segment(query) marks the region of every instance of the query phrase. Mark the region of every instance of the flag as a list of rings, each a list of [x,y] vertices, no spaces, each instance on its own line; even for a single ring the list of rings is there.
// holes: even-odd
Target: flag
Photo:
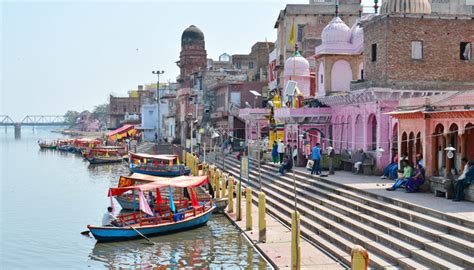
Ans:
[[[290,34],[290,38],[289,41],[290,45],[294,46],[295,44],[295,34],[294,21],[293,19],[292,26]]]
[[[169,188],[169,198],[170,210],[172,213],[176,213],[176,208],[174,203],[172,191],[171,186]]]

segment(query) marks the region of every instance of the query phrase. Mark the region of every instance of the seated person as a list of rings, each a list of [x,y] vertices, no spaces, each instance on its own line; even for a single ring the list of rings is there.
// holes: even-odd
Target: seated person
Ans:
[[[360,170],[363,163],[366,158],[366,154],[364,153],[362,149],[359,149],[357,153],[356,152],[354,159],[355,157],[354,169],[355,169],[354,173],[356,174],[360,174],[361,170]]]
[[[281,176],[283,176],[285,171],[289,171],[291,170],[293,166],[293,162],[291,158],[288,157],[290,156],[285,156],[281,165],[279,169],[279,173],[277,173]]]
[[[470,185],[474,180],[474,162],[472,161],[467,161],[463,173],[454,184],[454,200],[452,201],[460,201],[464,199],[464,189]]]
[[[156,199],[156,198],[151,191],[150,193],[149,191],[148,196],[148,203],[151,209],[155,209]]]
[[[415,166],[414,176],[409,178],[406,184],[406,191],[409,193],[417,192],[418,191],[420,186],[424,183],[425,179],[425,171],[423,167],[419,162]]]
[[[113,215],[113,208],[109,206],[106,213],[104,213],[102,222],[102,226],[109,226],[122,227],[123,225],[123,224],[118,218]]]
[[[390,164],[387,165],[382,176],[381,175],[381,179],[387,179],[387,177],[391,179],[395,179],[397,178],[396,173],[398,169],[398,155],[395,148],[392,148],[392,156]]]
[[[386,189],[386,190],[391,191],[393,191],[402,186],[407,184],[409,178],[413,177],[412,176],[413,169],[412,168],[407,160],[404,160],[402,161],[403,173],[402,177],[399,177],[393,185],[392,187]]]

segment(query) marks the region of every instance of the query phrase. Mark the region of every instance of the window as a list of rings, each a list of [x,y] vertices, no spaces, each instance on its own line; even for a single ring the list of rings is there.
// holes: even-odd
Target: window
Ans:
[[[472,50],[471,43],[469,42],[461,42],[460,45],[460,59],[463,60],[468,61],[472,59]]]
[[[364,80],[364,72],[363,68],[360,72],[360,76],[361,80]]]
[[[423,59],[423,42],[421,41],[412,41],[411,44],[411,58],[414,59],[419,60]]]
[[[297,40],[298,42],[302,42],[303,38],[303,33],[304,25],[298,24]]]
[[[253,67],[253,62],[249,62],[249,69],[252,69]]]
[[[372,62],[376,62],[377,58],[377,44],[372,44],[371,47],[371,60]]]
[[[123,112],[125,113],[127,110],[126,106],[123,106]]]
[[[241,69],[241,64],[242,63],[238,62],[236,64],[237,69]]]

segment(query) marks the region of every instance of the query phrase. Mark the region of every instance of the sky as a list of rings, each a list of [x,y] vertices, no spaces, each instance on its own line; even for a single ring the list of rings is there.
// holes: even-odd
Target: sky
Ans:
[[[174,81],[180,72],[175,63],[179,58],[181,33],[190,25],[194,24],[204,32],[206,49],[209,58],[217,59],[224,52],[231,54],[248,54],[252,45],[258,41],[276,41],[274,25],[280,11],[287,4],[307,4],[310,0],[266,0],[252,1],[246,0],[180,1],[113,1],[109,0],[95,1],[90,0],[76,1],[21,1],[0,0],[0,62],[0,115],[8,115],[18,122],[26,115],[39,114],[55,114],[62,115],[68,110],[92,110],[94,106],[107,102],[110,94],[125,96],[129,90],[136,89],[138,85],[156,82],[156,75],[152,75],[152,70],[165,70],[164,74],[160,76],[160,81]]]

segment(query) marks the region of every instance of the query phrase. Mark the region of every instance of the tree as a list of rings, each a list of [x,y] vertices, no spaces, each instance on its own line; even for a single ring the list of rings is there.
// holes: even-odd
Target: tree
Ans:
[[[109,112],[109,103],[105,103],[100,105],[95,106],[92,112],[92,116],[93,118],[98,120],[102,123],[105,124],[108,122]]]
[[[64,115],[65,118],[67,123],[70,125],[68,126],[74,126],[78,117],[79,117],[80,113],[76,111],[74,111],[68,110]]]

